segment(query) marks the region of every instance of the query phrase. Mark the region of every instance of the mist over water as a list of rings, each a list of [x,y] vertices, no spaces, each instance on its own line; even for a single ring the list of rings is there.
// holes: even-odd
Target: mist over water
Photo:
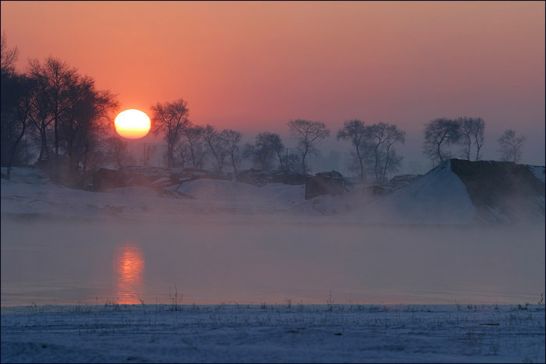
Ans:
[[[211,215],[193,216],[189,215],[164,221],[144,220],[132,221],[113,218],[106,222],[95,219],[77,222],[58,219],[25,222],[3,219],[1,237],[1,305],[92,303],[170,303],[176,292],[178,303],[287,303],[324,303],[332,299],[337,303],[536,303],[545,287],[544,274],[544,225],[514,226],[454,226],[366,225],[339,217]]]

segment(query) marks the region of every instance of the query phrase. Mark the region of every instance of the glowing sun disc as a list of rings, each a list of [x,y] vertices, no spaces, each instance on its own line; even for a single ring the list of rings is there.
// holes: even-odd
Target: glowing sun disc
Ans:
[[[125,138],[132,139],[138,139],[143,137],[147,135],[150,129],[151,125],[150,118],[143,112],[139,110],[135,109],[128,109],[118,114],[115,119],[115,128],[117,133],[121,136]]]

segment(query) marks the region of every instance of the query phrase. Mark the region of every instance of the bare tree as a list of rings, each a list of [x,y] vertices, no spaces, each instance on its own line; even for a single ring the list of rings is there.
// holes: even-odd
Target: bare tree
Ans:
[[[48,161],[49,157],[48,132],[53,119],[49,117],[50,112],[49,109],[49,104],[46,96],[47,89],[47,85],[42,78],[39,78],[31,76],[34,85],[32,90],[31,107],[31,111],[29,117],[32,126],[34,127],[38,134],[38,142],[40,146],[38,160],[38,162]]]
[[[16,47],[10,49],[8,47],[5,33],[2,33],[1,37],[0,46],[0,68],[2,72],[11,73],[15,73],[15,64],[18,55],[18,51]]]
[[[430,158],[434,165],[442,162],[451,156],[449,151],[445,150],[445,146],[458,143],[461,137],[460,123],[454,120],[440,118],[432,121],[426,124],[425,131],[424,149],[423,150],[424,154]]]
[[[244,155],[252,160],[253,163],[259,168],[265,171],[270,171],[273,167],[273,162],[276,158],[280,167],[282,170],[282,153],[284,149],[284,146],[280,137],[278,134],[267,132],[263,132],[256,136],[254,144],[247,144],[245,147]]]
[[[39,86],[37,90],[39,94],[37,95],[38,101],[37,105],[40,109],[40,129],[44,151],[46,151],[47,135],[45,131],[51,123],[53,126],[54,147],[55,157],[59,157],[59,144],[60,142],[59,129],[60,124],[72,102],[70,94],[79,82],[78,77],[77,70],[70,67],[62,61],[54,58],[47,58],[42,64],[37,60],[30,61],[30,72],[31,76]]]
[[[369,137],[369,131],[362,121],[356,119],[354,120],[350,120],[345,122],[343,127],[337,132],[337,139],[348,141],[350,141],[354,149],[353,155],[358,166],[360,178],[362,182],[366,182],[366,172],[364,160],[365,156],[364,155],[366,147],[366,142]]]
[[[189,126],[189,122],[188,118],[189,110],[186,103],[182,98],[173,102],[158,103],[152,107],[153,116],[152,117],[152,121],[154,125],[154,134],[163,133],[167,146],[166,156],[168,169],[174,167],[175,157],[175,148],[181,137],[185,128]]]
[[[272,149],[276,155],[279,167],[279,169],[283,170],[284,166],[283,165],[283,160],[282,156],[284,151],[285,151],[285,147],[280,136],[278,134],[272,133],[266,133],[266,135],[264,135],[264,141],[268,147]]]
[[[62,164],[59,157],[64,156],[70,172],[84,173],[94,159],[93,154],[98,153],[99,142],[107,124],[110,111],[117,105],[113,97],[108,91],[101,91],[96,89],[92,78],[80,75],[76,69],[55,58],[48,58],[42,63],[37,60],[31,61],[29,74],[33,84],[29,119],[39,134],[40,152],[38,162],[50,161],[48,140],[53,132],[53,139],[55,158],[59,163],[49,165],[56,168],[53,170],[59,178],[58,172],[62,172],[60,168]],[[74,177],[78,175],[62,175],[62,177]]]
[[[106,147],[107,159],[113,161],[118,169],[123,168],[130,160],[127,143],[119,137],[115,135],[108,137],[105,141]]]
[[[92,78],[80,75],[76,69],[55,58],[48,58],[43,62],[36,60],[31,61],[28,76],[18,75],[13,68],[16,52],[6,52],[5,39],[3,39],[2,52],[2,150],[11,143],[4,143],[4,131],[9,131],[8,136],[16,132],[9,164],[13,164],[15,154],[19,153],[19,146],[26,144],[27,134],[35,128],[39,135],[38,142],[40,149],[39,161],[51,162],[48,141],[52,136],[55,155],[55,163],[48,163],[48,172],[54,172],[53,177],[61,177],[63,182],[77,182],[89,166],[100,158],[99,144],[109,121],[108,116],[117,103],[109,92],[97,90]],[[8,98],[14,107],[6,107]],[[64,174],[64,172],[78,172],[75,174]],[[5,93],[5,86],[12,88]],[[12,84],[8,77],[17,82]],[[6,118],[8,110],[11,117]],[[17,123],[9,123],[10,119]]]
[[[317,150],[315,144],[319,141],[328,137],[330,133],[323,122],[311,121],[299,119],[288,122],[289,129],[292,134],[297,140],[297,147],[300,154],[301,162],[301,171],[305,174],[308,169],[306,162],[308,154],[316,154]]]
[[[378,123],[367,126],[367,135],[366,142],[369,155],[372,160],[373,171],[376,183],[385,183],[387,179],[387,173],[396,171],[402,159],[396,152],[394,146],[397,143],[405,143],[405,132],[400,130],[396,125],[384,123]]]
[[[86,171],[91,163],[90,156],[98,147],[102,135],[106,134],[107,124],[112,121],[109,118],[110,112],[118,105],[112,94],[107,91],[96,90],[93,78],[76,76],[75,81],[66,92],[65,109],[59,122],[58,131],[58,143],[60,148],[65,154],[72,169]]]
[[[16,163],[24,162],[26,158],[26,153],[24,137],[27,133],[29,122],[29,116],[31,108],[31,94],[32,84],[28,77],[11,72],[5,72],[2,69],[1,84],[1,144],[1,161],[2,165],[7,167],[6,177],[9,179],[11,175],[11,167]]]
[[[400,168],[403,157],[398,155],[394,147],[393,147],[396,142],[405,143],[405,137],[404,135],[399,139],[392,139],[388,141],[385,145],[383,154],[382,169],[379,179],[380,183],[386,183],[388,180],[388,175],[392,173],[396,173]]]
[[[205,125],[203,133],[203,139],[209,150],[214,159],[214,170],[218,173],[222,175],[225,164],[226,157],[228,156],[228,149],[226,141],[222,136],[214,127],[210,125]]]
[[[220,137],[224,140],[226,147],[228,156],[230,160],[233,172],[234,179],[236,179],[238,172],[238,167],[240,163],[241,159],[240,147],[240,143],[242,135],[238,132],[230,129],[225,129],[220,133]]]
[[[205,147],[203,144],[204,128],[200,126],[194,125],[190,123],[188,127],[184,128],[182,133],[184,138],[181,146],[180,151],[183,155],[183,157],[186,161],[190,162],[193,168],[202,168],[206,157],[206,152]]]
[[[151,144],[146,143],[143,147],[143,151],[141,161],[144,166],[148,166],[149,165],[152,158],[155,154],[157,150],[157,145],[153,144]]]
[[[464,117],[456,119],[460,124],[461,138],[461,142],[463,146],[463,149],[462,153],[464,158],[471,161],[472,150],[472,146],[475,146],[475,160],[479,160],[481,156],[481,150],[483,146],[484,140],[484,132],[485,124],[482,118],[473,118]]]
[[[499,146],[499,151],[501,155],[501,160],[506,161],[510,161],[516,163],[520,161],[522,152],[523,145],[526,139],[524,136],[518,136],[514,130],[509,129],[504,131],[504,132],[498,140]]]
[[[301,162],[299,153],[292,152],[287,149],[285,149],[285,150],[281,156],[281,170],[285,173],[296,173],[300,170],[301,166]]]

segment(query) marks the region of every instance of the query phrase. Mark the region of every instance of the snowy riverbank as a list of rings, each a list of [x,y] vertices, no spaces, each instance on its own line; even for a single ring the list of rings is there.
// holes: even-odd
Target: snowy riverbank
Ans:
[[[166,305],[45,306],[2,308],[2,336],[1,359],[2,363],[15,362],[394,362],[544,362],[545,311],[543,305],[503,305],[499,306],[451,305],[382,306],[360,305],[301,305],[287,302],[287,305],[213,305],[207,306],[185,305],[180,306]]]

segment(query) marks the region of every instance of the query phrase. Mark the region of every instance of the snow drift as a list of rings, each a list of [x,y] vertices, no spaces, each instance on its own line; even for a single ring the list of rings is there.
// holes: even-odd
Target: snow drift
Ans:
[[[435,224],[509,223],[542,222],[545,214],[544,167],[521,165],[507,162],[481,161],[473,162],[453,159],[443,163],[422,176],[414,179],[408,184],[388,194],[378,195],[356,188],[340,195],[321,195],[305,201],[305,186],[280,183],[268,183],[261,186],[219,179],[200,178],[159,188],[142,186],[113,188],[103,192],[87,191],[69,188],[53,183],[37,168],[14,168],[12,181],[2,180],[2,215],[51,215],[97,217],[113,215],[122,216],[144,215],[173,216],[180,214],[199,214],[222,213],[244,215],[257,214],[310,215],[323,215],[357,219],[360,223]]]
[[[489,222],[514,223],[543,221],[545,209],[544,178],[544,167],[521,165],[508,162],[486,161],[471,161],[452,159],[443,163],[408,185],[383,198],[379,197],[359,208],[360,212],[365,216],[366,221],[380,223],[394,222],[405,223],[426,223],[430,224],[453,223],[463,224],[481,222]]]

